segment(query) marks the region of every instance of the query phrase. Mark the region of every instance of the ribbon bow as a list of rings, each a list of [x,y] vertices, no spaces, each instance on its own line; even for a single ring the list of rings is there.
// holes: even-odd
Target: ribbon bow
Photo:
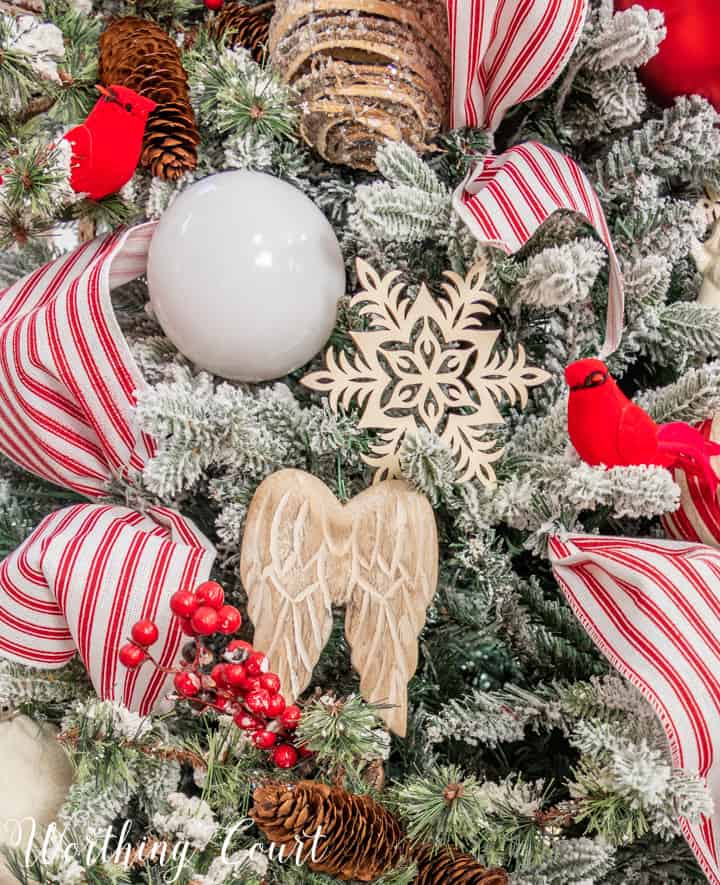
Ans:
[[[154,223],[100,237],[30,274],[0,294],[0,450],[16,463],[47,480],[96,500],[104,495],[111,479],[143,468],[156,449],[152,439],[138,429],[134,414],[137,391],[147,386],[114,315],[109,291],[144,272]],[[179,588],[189,589],[208,578],[215,554],[211,544],[188,519],[167,508],[150,508],[144,515],[120,506],[81,504],[52,514],[0,566],[0,656],[42,668],[58,668],[79,652],[99,696],[122,701],[132,709],[147,713],[167,689],[165,678],[155,673],[117,670],[117,653],[136,619],[151,617],[159,626],[161,642],[155,649],[161,664],[168,666],[175,662],[181,639],[177,624],[170,621],[169,596]]]
[[[453,99],[450,124],[454,127],[483,127],[495,132],[510,107],[539,95],[557,78],[567,61],[581,33],[588,0],[447,0],[452,60]],[[512,148],[498,156],[489,156],[472,171],[454,194],[454,208],[479,241],[511,253],[519,250],[558,209],[579,213],[594,227],[608,250],[611,267],[605,342],[600,355],[607,356],[617,348],[622,333],[624,304],[622,277],[600,202],[587,177],[573,160],[539,143],[529,142]]]

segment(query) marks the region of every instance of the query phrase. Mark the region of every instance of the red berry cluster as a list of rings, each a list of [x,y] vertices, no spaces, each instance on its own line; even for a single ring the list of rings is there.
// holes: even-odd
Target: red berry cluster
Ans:
[[[208,580],[193,591],[179,590],[170,599],[170,609],[180,620],[184,632],[194,639],[183,648],[183,659],[178,668],[166,671],[174,675],[173,683],[178,696],[189,700],[196,709],[203,711],[211,709],[231,715],[239,728],[251,732],[256,746],[269,752],[275,765],[281,768],[292,768],[307,751],[293,746],[290,733],[297,727],[301,716],[299,707],[287,704],[280,691],[282,683],[277,675],[268,671],[268,658],[243,640],[231,640],[223,654],[223,661],[217,663],[214,654],[202,643],[202,638],[216,633],[231,635],[240,628],[242,621],[240,613],[234,606],[224,604],[224,592],[219,584]],[[119,660],[127,668],[136,668],[149,659],[157,669],[164,670],[149,654],[148,649],[158,640],[159,630],[152,620],[144,619],[134,625],[131,632],[131,641],[120,649]]]

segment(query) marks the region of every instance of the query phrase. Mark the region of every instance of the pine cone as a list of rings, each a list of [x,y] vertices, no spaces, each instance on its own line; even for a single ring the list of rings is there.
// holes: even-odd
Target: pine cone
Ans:
[[[158,106],[150,116],[145,130],[141,163],[157,177],[167,180],[174,180],[196,167],[197,149],[200,139],[190,100],[186,73],[182,65],[180,53],[172,38],[155,23],[134,17],[126,17],[113,22],[100,37],[100,80],[105,85],[124,85],[157,102]]]
[[[437,849],[433,846],[423,846],[412,851],[412,856],[418,867],[418,875],[414,885],[508,885],[508,874],[502,869],[488,869],[482,866],[470,855],[448,848]]]
[[[227,45],[232,48],[240,46],[250,51],[253,58],[256,62],[261,62],[269,35],[269,20],[264,13],[257,11],[241,2],[227,2],[215,18],[210,28],[211,36],[217,41],[224,39]]]
[[[404,857],[404,833],[395,817],[370,797],[352,794],[338,787],[333,788],[310,781],[302,781],[295,785],[271,784],[256,789],[251,815],[268,840],[278,845],[289,845],[289,853],[297,848],[296,835],[303,843],[302,858],[309,869],[343,880],[372,881],[398,865]],[[321,832],[315,862],[311,856],[313,838],[319,828]]]

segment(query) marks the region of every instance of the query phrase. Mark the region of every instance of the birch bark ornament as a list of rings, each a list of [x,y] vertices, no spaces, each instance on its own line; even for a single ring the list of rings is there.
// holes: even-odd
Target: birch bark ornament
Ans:
[[[279,675],[289,704],[309,685],[313,670],[331,633],[333,605],[346,605],[345,632],[352,651],[352,664],[361,676],[361,691],[366,701],[391,705],[380,713],[390,730],[403,737],[406,733],[407,683],[418,667],[418,638],[437,585],[439,550],[434,516],[429,501],[403,481],[387,481],[365,490],[343,506],[323,482],[302,470],[282,470],[268,477],[258,489],[250,505],[241,553],[241,577],[248,594],[248,613],[255,627],[254,644],[266,651],[272,671]]]
[[[492,464],[503,455],[495,440],[486,438],[487,427],[504,423],[497,403],[503,399],[526,406],[529,388],[544,383],[550,376],[546,371],[528,366],[522,345],[515,356],[510,350],[504,357],[496,349],[501,331],[483,328],[483,320],[497,304],[495,297],[482,289],[487,271],[484,261],[472,268],[465,279],[452,272],[446,272],[442,296],[434,297],[423,283],[415,300],[406,295],[395,271],[382,278],[363,260],[357,259],[357,274],[363,287],[350,301],[369,322],[369,330],[350,333],[358,351],[354,358],[327,350],[326,368],[303,377],[304,386],[329,394],[332,410],[348,409],[355,400],[363,414],[358,426],[378,429],[380,438],[364,461],[376,469],[375,482],[400,475],[399,453],[405,434],[422,427],[440,435],[454,454],[461,482],[476,478],[490,486],[495,478]]]
[[[386,140],[405,141],[422,152],[446,123],[450,101],[450,53],[445,0],[279,0],[271,25],[269,47],[272,64],[299,93],[302,112],[300,131],[305,140],[328,161],[374,171],[376,148]]]

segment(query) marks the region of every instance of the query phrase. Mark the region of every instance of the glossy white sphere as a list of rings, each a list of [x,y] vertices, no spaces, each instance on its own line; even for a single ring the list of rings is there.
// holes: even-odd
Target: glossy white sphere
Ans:
[[[332,227],[314,203],[294,186],[263,173],[235,171],[212,175],[185,190],[161,217],[150,246],[147,273],[152,308],[166,335],[183,354],[201,368],[229,379],[252,382],[278,378],[308,362],[326,343],[336,320],[337,303],[345,290],[345,270],[341,251]]]

